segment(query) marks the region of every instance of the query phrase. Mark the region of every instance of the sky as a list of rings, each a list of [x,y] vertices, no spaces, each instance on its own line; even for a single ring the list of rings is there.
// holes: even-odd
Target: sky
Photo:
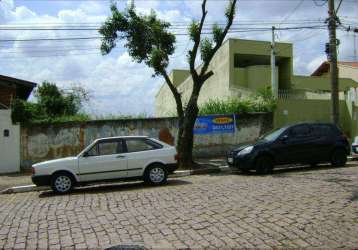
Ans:
[[[27,39],[46,38],[92,37],[99,37],[97,30],[0,30],[0,70],[0,74],[40,83],[46,81],[54,82],[64,90],[72,85],[79,85],[90,91],[91,99],[85,106],[85,111],[95,116],[118,115],[132,115],[145,114],[153,117],[155,96],[163,82],[162,78],[153,76],[153,71],[145,65],[133,62],[123,46],[123,42],[118,42],[117,47],[108,55],[102,56],[99,49],[101,39],[54,41],[18,41]],[[0,28],[43,27],[52,28],[56,26],[84,26],[99,27],[109,15],[110,1],[102,0],[91,1],[82,0],[0,0]],[[327,14],[327,4],[320,0],[239,0],[234,24],[235,28],[260,27],[278,27],[324,25]],[[137,10],[142,13],[149,13],[151,9],[157,12],[158,17],[172,23],[177,28],[172,30],[183,35],[177,36],[176,51],[170,59],[169,71],[174,68],[184,69],[189,67],[185,56],[192,45],[187,36],[185,26],[192,20],[198,20],[201,16],[200,0],[134,0]],[[328,38],[328,30],[324,29],[309,29],[282,31],[276,32],[276,40],[280,42],[292,42],[294,47],[294,74],[310,75],[326,58],[324,48]],[[358,47],[358,33],[356,40],[353,33],[339,30],[337,36],[340,40],[338,55],[340,61],[355,61],[354,44]],[[358,0],[343,0],[338,14],[344,26],[358,27]],[[228,0],[209,0],[207,5],[208,13],[206,22],[209,26],[215,22],[221,23],[225,22],[224,13]],[[271,41],[271,31],[230,32],[229,37]],[[122,11],[128,3],[124,1],[116,1],[118,8]],[[6,42],[1,40],[18,40]]]

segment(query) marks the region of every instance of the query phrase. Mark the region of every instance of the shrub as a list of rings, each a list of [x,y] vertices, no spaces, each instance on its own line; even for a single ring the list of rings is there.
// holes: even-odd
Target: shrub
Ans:
[[[203,105],[199,107],[199,115],[222,114],[239,114],[253,112],[273,112],[276,107],[276,101],[272,97],[270,89],[265,89],[259,91],[254,95],[244,99],[239,99],[219,100],[215,100],[211,99]]]

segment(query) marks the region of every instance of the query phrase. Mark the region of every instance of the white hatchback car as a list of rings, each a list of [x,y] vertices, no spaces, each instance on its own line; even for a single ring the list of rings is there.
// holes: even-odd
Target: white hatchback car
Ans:
[[[177,169],[177,155],[175,147],[169,145],[155,139],[142,136],[127,136],[123,137],[114,137],[97,139],[76,156],[37,163],[32,166],[32,182],[38,186],[51,186],[54,191],[58,193],[66,193],[72,190],[74,186],[92,182],[120,179],[125,180],[141,179],[150,184],[157,185],[165,183],[168,175]]]

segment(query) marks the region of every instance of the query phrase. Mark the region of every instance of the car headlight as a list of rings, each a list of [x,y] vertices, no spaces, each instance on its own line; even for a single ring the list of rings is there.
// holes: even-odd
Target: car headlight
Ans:
[[[248,154],[253,150],[253,146],[249,146],[245,148],[239,152],[238,152],[237,156],[241,156],[247,154]]]

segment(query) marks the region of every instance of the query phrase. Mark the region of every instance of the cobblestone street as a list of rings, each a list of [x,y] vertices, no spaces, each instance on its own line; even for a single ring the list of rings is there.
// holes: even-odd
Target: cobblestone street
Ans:
[[[0,196],[0,248],[58,248],[62,247],[91,248],[104,248],[123,244],[143,246],[149,248],[202,248],[206,247],[235,248],[252,248],[323,247],[336,248],[340,247],[353,248],[358,247],[358,167],[336,168],[322,168],[278,171],[274,175],[267,176],[228,174],[193,176],[171,179],[165,187],[148,187],[140,183],[123,183],[98,187],[89,187],[78,189],[70,195],[57,196],[50,192],[33,192]]]

